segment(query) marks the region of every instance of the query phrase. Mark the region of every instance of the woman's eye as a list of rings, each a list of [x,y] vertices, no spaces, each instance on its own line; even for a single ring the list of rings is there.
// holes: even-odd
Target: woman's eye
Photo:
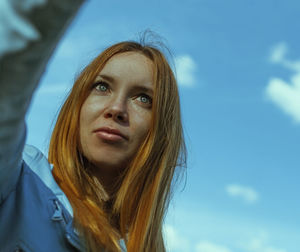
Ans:
[[[145,94],[142,94],[138,96],[137,99],[141,102],[145,104],[151,105],[152,103],[152,98],[149,96]]]
[[[103,82],[98,82],[94,84],[94,86],[97,91],[104,92],[108,91],[109,87],[107,83]]]

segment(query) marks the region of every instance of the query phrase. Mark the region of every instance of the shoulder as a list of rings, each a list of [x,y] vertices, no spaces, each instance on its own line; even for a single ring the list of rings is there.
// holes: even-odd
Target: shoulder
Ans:
[[[25,145],[23,152],[23,159],[30,169],[32,171],[51,189],[56,189],[54,183],[54,179],[52,175],[52,165],[50,165],[47,159],[41,151],[35,147],[30,145]]]
[[[44,155],[40,150],[35,147],[31,145],[25,145],[23,152],[23,159],[28,166],[35,172],[39,172],[42,170],[50,170],[51,172],[51,166],[48,161]]]
[[[61,189],[56,182],[52,174],[52,171],[53,165],[49,163],[46,157],[40,150],[33,146],[29,145],[25,145],[23,152],[23,159],[26,164],[27,164],[31,171],[35,173],[39,178],[55,195],[61,202],[71,215],[72,217],[73,215],[73,211],[71,205],[63,191]]]

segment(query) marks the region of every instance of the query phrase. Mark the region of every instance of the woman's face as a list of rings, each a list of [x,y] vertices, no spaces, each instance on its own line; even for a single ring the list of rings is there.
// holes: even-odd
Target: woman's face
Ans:
[[[149,130],[152,113],[153,81],[153,68],[151,60],[139,53],[133,52],[127,52],[115,55],[108,61],[97,77],[92,88],[91,92],[83,104],[80,114],[80,140],[82,149],[84,156],[102,172],[113,172],[125,168],[134,156]]]

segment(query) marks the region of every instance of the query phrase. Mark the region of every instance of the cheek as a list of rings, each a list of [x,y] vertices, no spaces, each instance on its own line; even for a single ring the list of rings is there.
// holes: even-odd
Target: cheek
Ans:
[[[135,120],[135,126],[133,130],[137,137],[138,142],[142,142],[146,136],[150,129],[152,115],[151,111],[144,111],[141,113],[137,113],[136,112],[134,122]]]
[[[89,124],[93,119],[97,117],[99,112],[101,109],[101,104],[100,102],[96,102],[95,99],[90,98],[86,98],[88,99],[83,103],[80,113],[80,126],[84,126]]]
[[[83,104],[80,112],[79,129],[79,134],[81,145],[84,145],[87,139],[88,135],[87,133],[89,132],[91,124],[93,120],[93,115],[96,113],[93,111],[93,107],[89,100],[87,99]]]
[[[80,136],[85,130],[86,126],[88,123],[89,114],[89,110],[87,105],[88,104],[84,103],[81,109],[80,114],[79,129],[80,127]]]
[[[85,105],[83,105],[80,112],[79,129],[79,137],[80,141],[81,149],[85,149],[85,143],[86,135],[85,137],[86,127],[86,119],[87,121],[86,116]]]

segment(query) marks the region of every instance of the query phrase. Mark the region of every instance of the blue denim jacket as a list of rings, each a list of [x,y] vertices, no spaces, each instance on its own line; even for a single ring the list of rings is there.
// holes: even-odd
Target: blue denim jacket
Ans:
[[[72,226],[72,208],[66,196],[56,183],[51,172],[51,166],[41,152],[32,146],[26,146],[23,153],[23,160],[20,167],[20,173],[15,188],[11,188],[11,190],[2,194],[2,198],[0,204],[0,251],[8,252],[13,251],[40,252],[81,251],[85,251],[76,232]]]
[[[66,197],[53,179],[50,166],[46,158],[35,148],[28,146],[24,147],[26,135],[26,127],[24,121],[25,114],[29,106],[32,94],[36,87],[50,57],[57,43],[84,0],[1,0],[0,9],[0,138],[0,252],[24,251],[31,252],[83,251],[79,238],[72,226],[72,209]]]
[[[0,0],[0,113],[0,252],[24,251],[29,252],[51,252],[84,251],[84,247],[72,225],[72,219],[73,215],[72,208],[66,196],[56,183],[51,172],[52,167],[42,153],[32,146],[25,146],[26,130],[24,119],[27,110],[34,90],[37,86],[40,78],[45,70],[48,61],[57,43],[84,0]],[[126,251],[124,241],[120,240],[121,246]]]

